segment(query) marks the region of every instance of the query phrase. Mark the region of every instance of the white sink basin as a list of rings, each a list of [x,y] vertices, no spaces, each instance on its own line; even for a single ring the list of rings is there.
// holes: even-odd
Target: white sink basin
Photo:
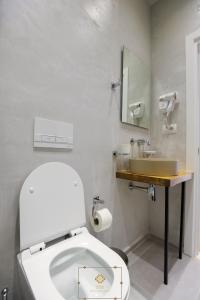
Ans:
[[[179,162],[178,160],[159,158],[139,158],[135,159],[130,159],[130,168],[131,172],[141,174],[148,175],[165,177],[166,176],[173,176],[178,175],[179,171]]]

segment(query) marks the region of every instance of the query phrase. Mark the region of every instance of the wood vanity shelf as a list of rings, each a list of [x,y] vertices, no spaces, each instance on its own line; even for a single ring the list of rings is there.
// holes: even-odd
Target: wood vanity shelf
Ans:
[[[186,182],[192,179],[192,172],[185,171],[176,176],[161,177],[159,176],[153,176],[137,174],[126,171],[116,171],[116,177],[122,179],[156,185],[165,187],[165,221],[164,244],[164,284],[168,285],[168,254],[169,246],[168,248],[169,226],[169,188],[180,184],[182,185],[181,194],[181,202],[180,223],[179,247],[179,259],[182,259],[183,248],[184,228],[184,221],[185,199],[185,182]]]

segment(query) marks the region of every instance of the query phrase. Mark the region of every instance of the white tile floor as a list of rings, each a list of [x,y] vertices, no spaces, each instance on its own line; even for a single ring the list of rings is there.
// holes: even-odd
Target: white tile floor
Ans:
[[[129,300],[200,300],[200,257],[195,258],[191,258],[184,256],[182,260],[178,260],[177,257],[178,250],[174,247],[170,247],[169,268],[170,266],[169,279],[169,283],[167,286],[163,284],[163,247],[161,241],[149,240],[143,243],[133,250],[128,254],[129,260],[129,267],[131,283],[131,291]]]

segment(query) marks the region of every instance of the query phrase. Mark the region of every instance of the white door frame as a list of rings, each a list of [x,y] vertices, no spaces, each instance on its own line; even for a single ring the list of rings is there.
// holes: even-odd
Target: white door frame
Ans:
[[[200,192],[200,175],[199,153],[200,137],[200,120],[199,89],[198,82],[200,82],[199,77],[199,65],[198,48],[200,41],[200,29],[186,37],[186,168],[194,172],[193,180],[187,184],[186,195],[185,225],[185,241],[184,252],[191,256],[195,256],[199,253],[200,239],[200,198],[199,200]]]

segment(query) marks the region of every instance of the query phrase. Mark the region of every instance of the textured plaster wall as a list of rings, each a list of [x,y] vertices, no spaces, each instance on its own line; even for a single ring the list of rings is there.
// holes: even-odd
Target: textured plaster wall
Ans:
[[[152,107],[152,121],[151,134],[152,144],[156,146],[165,156],[177,158],[181,161],[182,169],[185,165],[186,139],[186,68],[185,45],[185,36],[196,30],[200,25],[200,15],[197,11],[197,0],[161,0],[152,6],[152,70],[153,84]],[[172,117],[172,122],[177,123],[178,127],[177,134],[167,136],[163,135],[161,130],[162,122],[158,109],[158,97],[164,93],[173,91],[177,91],[180,104],[175,110]],[[150,204],[150,229],[151,233],[159,237],[163,237],[164,197],[164,191],[160,189],[157,192],[159,201],[156,205]],[[170,211],[170,241],[176,244],[178,240],[179,226],[180,202],[180,186],[171,190]],[[186,218],[187,216],[187,208],[186,210]]]
[[[120,114],[120,94],[118,90],[112,94],[110,84],[113,79],[117,80],[120,75],[120,52],[123,45],[135,51],[146,63],[150,65],[150,13],[148,5],[142,0],[58,0],[54,1],[44,0],[17,0],[13,1],[1,0],[0,6],[0,150],[0,290],[5,286],[10,287],[10,299],[17,299],[14,288],[16,254],[19,250],[19,226],[18,203],[20,188],[27,175],[35,168],[41,164],[50,161],[61,161],[69,164],[78,171],[84,183],[87,219],[91,209],[93,195],[99,194],[105,200],[113,215],[113,228],[97,236],[107,244],[124,248],[148,231],[148,203],[145,196],[128,190],[126,182],[115,179],[115,164],[112,158],[112,152],[119,143],[127,143],[131,137],[146,137],[148,133],[144,130],[122,125],[119,120]],[[74,123],[74,150],[70,152],[59,151],[33,150],[32,144],[33,134],[33,121],[35,116],[70,122]]]

